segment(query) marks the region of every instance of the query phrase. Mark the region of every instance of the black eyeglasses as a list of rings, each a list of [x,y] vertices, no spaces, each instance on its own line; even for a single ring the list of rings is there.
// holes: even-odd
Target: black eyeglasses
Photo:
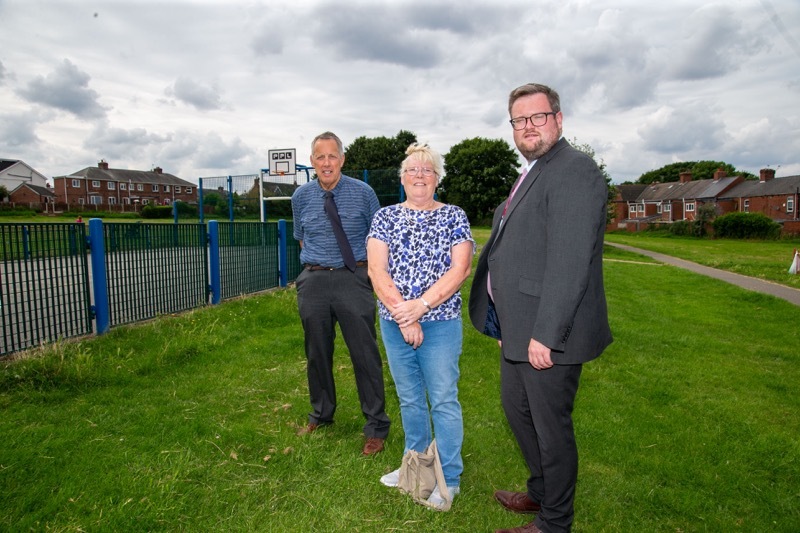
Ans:
[[[556,116],[557,112],[546,112],[544,113],[540,113],[534,114],[528,117],[519,117],[513,118],[509,121],[514,130],[524,130],[528,121],[530,121],[532,126],[537,127],[544,126],[547,122],[548,115]]]

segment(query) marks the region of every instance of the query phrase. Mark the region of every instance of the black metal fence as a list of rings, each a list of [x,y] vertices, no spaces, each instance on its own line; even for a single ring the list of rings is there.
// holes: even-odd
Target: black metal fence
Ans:
[[[86,249],[86,232],[83,224],[0,224],[0,355],[21,350],[60,338],[84,335],[92,332],[89,276]]]

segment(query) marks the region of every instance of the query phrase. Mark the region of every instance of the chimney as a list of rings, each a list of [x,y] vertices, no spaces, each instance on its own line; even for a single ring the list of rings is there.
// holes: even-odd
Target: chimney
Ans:
[[[714,181],[718,181],[721,178],[727,177],[727,174],[725,170],[721,168],[717,169],[719,170],[716,170],[713,177]]]
[[[689,171],[682,171],[684,172],[680,172],[679,176],[680,180],[680,183],[686,183],[692,181],[692,173]]]
[[[158,174],[162,174],[163,170],[162,168],[157,166],[153,170],[154,173]]]
[[[761,169],[760,172],[760,182],[765,182],[773,179],[775,175],[775,170],[771,169]]]
[[[103,159],[101,159],[98,164],[98,168],[102,170],[108,170],[109,168],[108,163]]]

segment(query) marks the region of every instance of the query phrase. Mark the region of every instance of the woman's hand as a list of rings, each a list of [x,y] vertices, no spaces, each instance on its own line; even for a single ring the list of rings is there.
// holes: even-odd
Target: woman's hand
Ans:
[[[421,299],[415,299],[413,300],[409,300],[398,303],[392,310],[392,317],[397,324],[402,328],[407,327],[416,322],[429,310],[422,302]]]
[[[400,329],[406,343],[410,345],[413,349],[417,349],[422,344],[424,337],[422,328],[419,322],[415,322],[406,327],[401,326]]]

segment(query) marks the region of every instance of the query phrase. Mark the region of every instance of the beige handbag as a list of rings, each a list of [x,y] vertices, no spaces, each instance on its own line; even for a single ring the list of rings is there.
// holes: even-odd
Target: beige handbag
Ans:
[[[452,503],[452,498],[447,488],[437,447],[434,439],[423,454],[410,449],[403,457],[400,469],[398,487],[401,491],[410,494],[415,502],[440,511],[448,511]],[[434,505],[427,501],[437,484],[441,495],[445,503],[441,505]]]

